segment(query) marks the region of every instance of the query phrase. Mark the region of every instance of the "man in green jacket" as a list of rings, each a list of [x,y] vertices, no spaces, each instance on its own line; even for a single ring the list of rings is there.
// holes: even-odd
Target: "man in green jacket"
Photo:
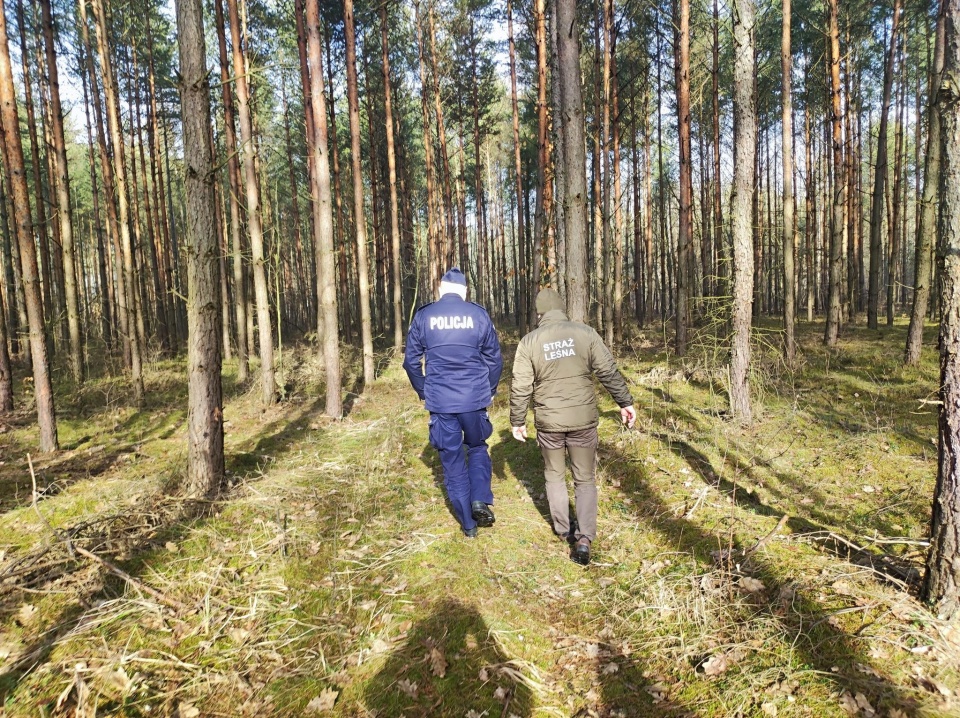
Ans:
[[[540,315],[538,326],[520,341],[514,360],[510,418],[514,438],[522,442],[527,438],[526,415],[532,397],[537,441],[544,459],[546,492],[555,533],[574,542],[571,558],[584,566],[590,562],[590,546],[596,535],[597,511],[596,462],[599,415],[592,376],[596,376],[621,408],[621,421],[631,429],[636,419],[632,395],[609,350],[595,330],[585,324],[567,319],[560,295],[554,289],[543,289],[536,296],[536,312]],[[569,500],[565,478],[565,454],[569,454],[573,477],[577,521],[571,522],[569,515]]]

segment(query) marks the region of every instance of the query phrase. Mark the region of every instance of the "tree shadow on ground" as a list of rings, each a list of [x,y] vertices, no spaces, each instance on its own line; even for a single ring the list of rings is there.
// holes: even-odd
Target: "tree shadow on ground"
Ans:
[[[743,562],[742,570],[763,583],[765,590],[748,598],[739,608],[732,604],[727,610],[742,612],[741,622],[757,621],[759,615],[780,625],[782,641],[794,655],[797,666],[806,666],[852,695],[863,693],[875,708],[889,709],[896,707],[910,711],[917,707],[915,700],[872,665],[866,641],[857,633],[870,624],[870,606],[862,607],[855,604],[838,609],[839,613],[863,613],[862,625],[855,631],[845,631],[836,620],[837,610],[829,609],[799,582],[786,581],[782,578],[783,568],[758,551]],[[620,491],[630,496],[634,506],[641,507],[642,516],[638,518],[660,534],[667,544],[691,556],[709,572],[719,570],[713,559],[718,546],[731,547],[735,552],[744,550],[738,538],[705,532],[699,525],[683,516],[677,517],[648,483],[641,467],[620,451],[608,448],[608,464],[622,477]],[[732,562],[718,567],[727,580],[732,578]],[[790,674],[800,669],[787,666],[784,670]]]
[[[460,527],[459,519],[457,517],[453,506],[448,497],[445,485],[442,465],[438,454],[435,448],[428,442],[424,447],[419,457],[423,463],[431,472],[433,482],[439,493],[442,497],[446,507],[454,522],[454,526]]]
[[[409,632],[405,643],[392,654],[381,669],[366,685],[363,700],[368,715],[434,718],[461,718],[469,711],[488,716],[514,716],[526,718],[532,715],[535,704],[533,691],[524,678],[523,666],[508,655],[477,609],[455,599],[443,599],[436,604],[428,617],[415,625]]]
[[[506,479],[508,469],[526,490],[538,512],[552,531],[553,524],[546,496],[542,457],[534,436],[524,442],[519,442],[514,439],[510,430],[504,429],[499,433],[500,441],[491,446],[491,457],[494,476]]]

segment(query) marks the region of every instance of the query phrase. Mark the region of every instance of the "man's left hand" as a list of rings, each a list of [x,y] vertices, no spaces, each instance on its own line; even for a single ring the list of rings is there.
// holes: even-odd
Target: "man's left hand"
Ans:
[[[621,408],[620,413],[622,422],[628,429],[633,428],[636,420],[636,412],[633,406],[629,405]]]

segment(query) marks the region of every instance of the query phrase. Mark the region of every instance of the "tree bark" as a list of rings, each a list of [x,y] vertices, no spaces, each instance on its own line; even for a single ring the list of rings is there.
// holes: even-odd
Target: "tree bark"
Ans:
[[[515,185],[515,193],[517,214],[516,227],[516,242],[524,242],[525,228],[523,220],[523,188],[521,164],[521,149],[520,145],[516,58],[513,23],[512,0],[507,0],[507,9],[509,56],[511,80],[511,97]],[[529,326],[528,290],[527,269],[524,251],[519,251],[516,269],[516,279],[518,286],[518,305],[519,327],[521,335],[526,334]],[[540,2],[542,16],[542,0]]]
[[[792,83],[791,18],[791,0],[783,0],[782,37],[781,53],[783,97],[782,120],[783,209],[784,293],[785,360],[792,366],[795,361],[796,350],[794,326],[796,307],[795,237],[793,171]]]
[[[750,338],[753,290],[753,260],[751,222],[751,205],[755,175],[757,120],[753,88],[756,66],[754,46],[754,0],[733,0],[734,80],[734,178],[730,212],[733,249],[732,328],[730,378],[730,404],[733,417],[745,425],[752,422],[752,407],[749,378],[751,358]]]
[[[566,247],[566,292],[567,314],[571,320],[583,322],[587,320],[588,302],[586,267],[586,250],[587,236],[584,114],[579,65],[579,37],[576,20],[576,0],[556,0],[556,18],[558,37],[558,68],[561,90],[561,115],[557,120],[561,126],[564,162],[564,236]]]
[[[941,317],[939,338],[940,354],[940,393],[938,471],[931,517],[931,538],[922,593],[923,599],[932,605],[937,614],[949,620],[960,614],[960,95],[957,88],[960,81],[960,3],[945,1],[945,69],[937,94],[937,101],[941,116],[942,145],[940,223],[942,233],[938,255],[940,270]]]
[[[692,251],[692,167],[690,125],[690,72],[689,68],[690,46],[690,0],[677,0],[676,57],[676,77],[679,167],[678,265],[676,293],[676,335],[675,344],[677,355],[682,357],[686,354],[688,329],[690,320],[690,306]]]
[[[225,479],[222,401],[220,333],[221,329],[219,243],[216,229],[214,193],[215,175],[211,146],[209,140],[211,124],[208,73],[206,63],[202,0],[177,0],[176,7],[180,67],[181,111],[183,131],[187,225],[188,339],[188,466],[185,493],[192,497],[212,498],[219,493]]]
[[[341,380],[335,262],[327,122],[323,74],[321,66],[321,44],[319,22],[319,0],[307,0],[305,23],[306,27],[308,56],[310,66],[311,98],[314,120],[313,161],[315,228],[315,246],[318,257],[318,296],[324,324],[323,345],[327,391],[325,412],[332,418],[342,417]]]
[[[884,210],[884,190],[887,174],[887,137],[888,115],[892,89],[900,10],[900,0],[894,0],[892,27],[889,48],[884,66],[883,83],[883,90],[878,133],[878,141],[870,223],[870,254],[867,322],[870,329],[878,329],[878,311],[880,287],[880,272],[882,252],[881,240]],[[834,62],[840,62],[834,55]],[[840,99],[836,99],[837,107]]]
[[[923,194],[916,243],[914,298],[905,351],[905,365],[915,365],[919,363],[922,345],[923,327],[928,309],[932,263],[932,253],[937,231],[937,206],[940,181],[941,121],[938,105],[937,94],[940,88],[945,56],[945,24],[944,17],[947,0],[941,0],[936,27],[933,64],[930,72],[927,113],[928,125],[925,157]]]
[[[349,120],[351,136],[351,154],[353,181],[355,232],[357,244],[356,260],[359,274],[358,289],[360,309],[364,384],[368,386],[375,380],[373,353],[372,328],[370,308],[370,291],[363,180],[361,172],[360,126],[353,0],[344,0],[347,87]],[[315,122],[320,121],[315,116]],[[439,95],[436,100],[439,104]]]
[[[832,134],[831,138],[833,162],[833,198],[830,225],[830,252],[827,314],[824,338],[824,344],[830,347],[834,347],[838,339],[841,316],[841,301],[842,267],[846,183],[843,169],[843,150],[840,69],[840,56],[837,0],[829,0],[828,19],[831,106],[832,116],[831,120]]]
[[[121,246],[127,319],[127,335],[130,341],[132,377],[135,403],[142,404],[144,391],[142,357],[143,349],[137,328],[138,324],[136,308],[138,303],[136,298],[137,286],[134,263],[133,247],[130,232],[130,222],[124,146],[116,82],[107,35],[107,23],[102,0],[91,0],[94,16],[107,112],[107,117],[113,152],[113,174],[117,200],[119,236]]]
[[[59,447],[52,384],[50,376],[35,246],[32,231],[32,223],[22,143],[20,135],[15,86],[10,61],[5,9],[0,5],[0,135],[4,162],[11,179],[15,230],[20,251],[23,283],[29,327],[35,398],[40,432],[40,450],[45,453],[57,451]]]
[[[403,313],[399,216],[399,207],[397,189],[396,154],[394,144],[392,96],[389,59],[386,3],[381,3],[380,10],[385,116],[386,142],[391,219],[390,228],[391,238],[393,299],[392,303],[394,332],[393,340],[395,349],[400,350],[403,344]]]
[[[269,292],[266,273],[260,191],[257,176],[253,126],[245,61],[241,44],[240,21],[236,0],[227,0],[230,29],[237,104],[243,159],[243,176],[247,206],[247,221],[250,238],[261,367],[261,400],[263,405],[268,406],[274,403],[277,397],[275,379],[273,336],[270,313]]]

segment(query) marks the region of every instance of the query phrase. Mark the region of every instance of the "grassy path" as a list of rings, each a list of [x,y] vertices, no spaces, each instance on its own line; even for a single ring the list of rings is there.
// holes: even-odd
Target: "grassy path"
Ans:
[[[464,540],[444,500],[438,458],[427,442],[427,420],[395,360],[341,423],[325,420],[310,360],[289,370],[296,393],[264,415],[249,395],[234,394],[225,411],[232,489],[224,501],[199,512],[165,496],[182,471],[183,396],[176,365],[162,366],[150,377],[151,406],[138,413],[114,398],[123,390],[104,379],[74,399],[62,425],[69,451],[51,463],[38,462],[38,482],[52,488],[33,508],[23,458],[33,436],[25,418],[0,433],[0,486],[7,486],[0,520],[0,716],[95,715],[260,716],[720,716],[955,715],[960,630],[932,618],[907,590],[923,555],[915,542],[924,535],[935,469],[934,416],[920,411],[936,374],[933,358],[917,373],[896,368],[888,350],[903,331],[882,340],[854,335],[836,355],[817,349],[813,328],[805,346],[807,364],[798,375],[787,374],[770,358],[759,363],[763,404],[756,427],[742,431],[725,423],[721,374],[693,361],[681,372],[651,346],[621,360],[642,417],[635,431],[620,429],[613,403],[602,402],[599,531],[591,566],[575,566],[547,522],[539,451],[508,438],[508,372],[492,412],[496,526]],[[124,569],[131,579],[120,579],[99,563],[72,558],[46,523]],[[909,543],[876,543],[893,536]]]

